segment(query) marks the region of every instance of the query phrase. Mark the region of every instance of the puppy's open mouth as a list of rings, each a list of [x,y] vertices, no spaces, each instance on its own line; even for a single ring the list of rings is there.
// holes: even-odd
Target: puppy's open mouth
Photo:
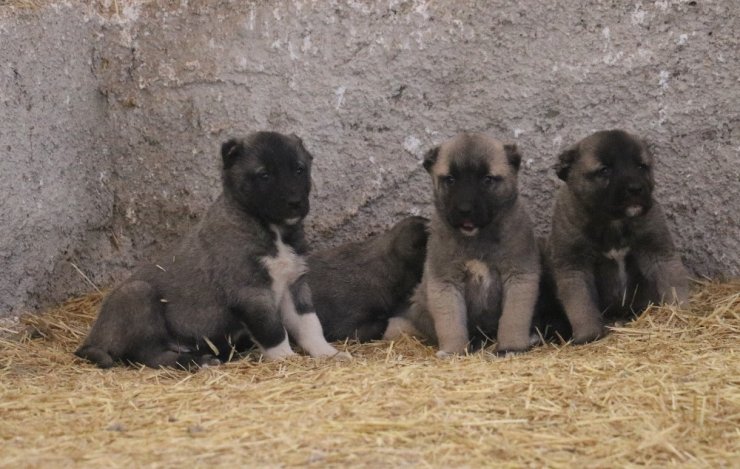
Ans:
[[[463,235],[469,236],[473,236],[476,235],[479,229],[472,221],[465,221],[460,224],[459,228]]]
[[[644,207],[641,205],[634,204],[636,205],[631,205],[625,208],[625,215],[629,218],[637,217],[637,216],[641,215],[644,211]]]

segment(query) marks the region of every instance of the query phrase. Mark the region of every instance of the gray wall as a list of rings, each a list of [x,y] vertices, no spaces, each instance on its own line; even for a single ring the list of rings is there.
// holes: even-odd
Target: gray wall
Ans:
[[[520,184],[541,232],[545,234],[557,181],[551,168],[558,150],[597,129],[623,127],[642,135],[654,145],[658,162],[658,196],[667,209],[675,237],[691,270],[703,276],[740,276],[740,65],[736,1],[601,2],[597,1],[449,2],[397,1],[375,2],[247,2],[232,0],[173,6],[173,2],[118,2],[119,12],[62,4],[23,13],[0,7],[1,133],[0,191],[2,195],[0,257],[6,265],[0,284],[0,314],[49,302],[91,288],[71,266],[74,262],[95,284],[104,285],[122,277],[128,268],[165,248],[195,222],[219,190],[217,147],[228,137],[263,128],[298,133],[315,156],[315,188],[308,228],[314,246],[323,247],[379,231],[407,213],[429,214],[429,183],[419,163],[423,151],[461,130],[481,131],[519,144],[525,159]]]

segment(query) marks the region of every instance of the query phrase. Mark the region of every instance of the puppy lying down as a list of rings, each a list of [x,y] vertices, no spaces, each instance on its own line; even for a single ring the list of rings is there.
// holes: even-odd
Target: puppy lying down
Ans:
[[[408,306],[408,299],[421,278],[426,250],[427,234],[427,220],[421,217],[410,217],[401,221],[389,230],[364,241],[350,243],[310,255],[308,259],[309,269],[306,276],[313,295],[314,304],[326,338],[330,341],[356,339],[362,342],[381,338],[390,318]]]

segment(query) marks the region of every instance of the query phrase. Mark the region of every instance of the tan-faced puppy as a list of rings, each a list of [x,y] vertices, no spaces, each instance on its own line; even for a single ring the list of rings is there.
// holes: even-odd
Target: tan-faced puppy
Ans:
[[[402,316],[391,319],[384,337],[391,340],[403,333],[424,337],[439,344],[438,357],[465,352],[472,336],[497,336],[499,353],[523,351],[530,347],[530,330],[535,302],[537,298],[540,269],[539,255],[529,216],[518,197],[517,175],[521,157],[514,145],[506,145],[485,135],[463,133],[427,152],[423,165],[432,177],[435,209],[432,220],[422,281],[412,298],[412,305]]]
[[[307,280],[312,292],[314,306],[321,323],[324,335],[328,341],[356,339],[362,342],[380,339],[385,331],[390,317],[407,308],[410,297],[421,279],[428,235],[427,230],[428,220],[421,217],[408,217],[387,231],[362,241],[353,242],[312,254],[308,258]]]
[[[650,303],[674,302],[685,303],[688,296],[687,273],[673,244],[661,208],[653,198],[653,160],[645,145],[640,139],[621,130],[595,132],[560,154],[556,168],[557,176],[566,182],[557,195],[548,252],[558,294],[572,327],[574,343],[584,343],[602,336],[604,321],[611,319],[623,319],[639,313]]]

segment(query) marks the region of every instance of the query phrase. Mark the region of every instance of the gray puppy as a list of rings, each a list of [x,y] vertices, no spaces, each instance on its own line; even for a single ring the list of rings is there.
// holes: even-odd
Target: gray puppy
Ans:
[[[356,339],[362,342],[381,338],[391,316],[408,307],[408,301],[414,289],[421,279],[426,249],[428,220],[421,217],[410,217],[401,221],[389,230],[363,241],[350,243],[309,255],[308,260],[309,269],[307,279],[313,295],[314,304],[326,338],[330,341],[349,339]]]
[[[312,158],[298,137],[259,131],[243,139],[228,140],[221,147],[223,191],[198,225],[173,251],[156,262],[142,267],[108,295],[88,336],[76,354],[106,368],[118,360],[142,363],[150,367],[215,364],[230,357],[235,347],[246,344],[240,332],[246,330],[267,359],[278,359],[293,355],[286,331],[312,356],[331,356],[339,353],[323,337],[321,326],[312,306],[311,293],[304,276],[306,268],[303,255],[306,250],[302,222],[309,210],[310,174]]]
[[[561,153],[556,166],[557,176],[567,183],[558,192],[554,211],[548,256],[554,276],[558,296],[572,327],[574,343],[582,343],[597,339],[602,335],[604,322],[611,319],[624,319],[640,312],[650,303],[674,302],[685,303],[688,296],[687,273],[671,239],[661,207],[653,198],[653,159],[643,141],[621,129],[594,133]]]
[[[531,221],[523,204],[518,197],[517,178],[521,157],[515,145],[504,144],[485,135],[462,133],[431,150],[425,155],[424,166],[432,177],[435,211],[432,221],[422,281],[412,298],[412,305],[403,315],[391,319],[384,338],[393,339],[404,333],[423,337],[439,344],[438,356],[462,353],[468,347],[471,336],[497,336],[498,353],[525,351],[531,346],[530,331],[539,284],[540,261]]]

